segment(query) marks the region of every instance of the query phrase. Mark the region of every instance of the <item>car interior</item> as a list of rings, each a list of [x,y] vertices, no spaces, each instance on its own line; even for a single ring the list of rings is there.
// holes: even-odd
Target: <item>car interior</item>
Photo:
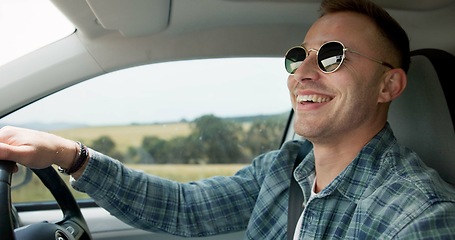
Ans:
[[[279,58],[284,79],[272,79],[286,86],[283,55],[290,46],[300,45],[310,25],[318,18],[319,0],[286,0],[282,1],[264,0],[249,1],[245,0],[157,0],[153,1],[133,0],[79,0],[75,1],[49,0],[74,26],[74,31],[67,36],[0,66],[0,128],[3,120],[10,124],[9,117],[54,94],[77,85],[88,83],[97,78],[126,69],[149,65],[190,60],[230,58]],[[445,181],[455,187],[455,115],[454,96],[449,92],[455,64],[455,0],[415,1],[408,0],[402,1],[376,0],[374,2],[384,7],[404,28],[410,37],[411,59],[407,87],[402,96],[392,103],[388,120],[399,142],[417,152],[427,165],[435,169]],[[114,217],[106,210],[99,207],[90,199],[74,199],[65,179],[51,169],[33,170],[53,195],[55,200],[43,202],[11,203],[11,166],[0,165],[0,217],[0,235],[13,239],[36,239],[36,232],[42,232],[43,238],[51,236],[56,228],[66,232],[74,228],[76,239],[185,239],[164,233],[144,231],[127,225]],[[289,104],[279,145],[291,140],[303,139],[292,130],[293,113]],[[220,235],[193,239],[220,240],[227,239],[243,239],[243,231]],[[180,79],[191,82],[184,74],[169,74],[165,81]],[[248,71],[266,71],[253,65],[248,67]],[[232,101],[236,93],[230,91],[227,98]],[[71,112],[78,111],[79,107],[71,105]],[[37,229],[29,232],[22,230],[28,227]],[[265,96],[273,101],[274,95]],[[102,87],[108,90],[110,86],[106,84]],[[107,105],[109,101],[97,100]],[[224,71],[218,68],[220,75]]]

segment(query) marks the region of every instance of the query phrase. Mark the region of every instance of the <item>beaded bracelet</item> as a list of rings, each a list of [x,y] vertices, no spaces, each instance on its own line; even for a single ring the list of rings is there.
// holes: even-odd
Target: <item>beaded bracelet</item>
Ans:
[[[88,158],[89,154],[87,147],[80,142],[77,142],[80,147],[79,150],[78,155],[76,158],[76,159],[71,167],[67,169],[61,168],[63,167],[58,166],[58,171],[61,173],[65,174],[70,175],[78,171],[84,164]]]

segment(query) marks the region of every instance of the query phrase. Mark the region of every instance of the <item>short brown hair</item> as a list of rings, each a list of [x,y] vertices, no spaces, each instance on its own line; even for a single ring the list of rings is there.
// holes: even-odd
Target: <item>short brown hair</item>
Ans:
[[[372,2],[368,0],[324,0],[321,4],[321,17],[327,14],[348,11],[359,13],[368,16],[377,25],[380,31],[386,39],[388,39],[392,47],[396,50],[399,61],[399,67],[403,69],[406,73],[408,71],[410,62],[410,54],[409,39],[407,34],[397,21],[389,15],[387,11]]]

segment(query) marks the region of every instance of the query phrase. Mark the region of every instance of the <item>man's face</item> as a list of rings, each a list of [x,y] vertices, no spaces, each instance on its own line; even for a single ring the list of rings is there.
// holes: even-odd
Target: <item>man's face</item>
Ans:
[[[315,143],[321,143],[339,141],[349,134],[353,135],[367,131],[374,125],[379,125],[383,126],[386,114],[378,105],[378,95],[380,91],[380,84],[383,74],[387,69],[380,64],[348,51],[343,63],[338,70],[332,73],[324,73],[318,69],[316,52],[312,51],[295,73],[288,77],[288,86],[293,107],[296,115],[295,128],[296,132]],[[307,33],[303,45],[307,49],[319,49],[322,44],[329,41],[338,41],[344,44],[346,48],[376,59],[381,59],[380,34],[372,21],[365,16],[350,12],[342,12],[327,15],[316,21]]]

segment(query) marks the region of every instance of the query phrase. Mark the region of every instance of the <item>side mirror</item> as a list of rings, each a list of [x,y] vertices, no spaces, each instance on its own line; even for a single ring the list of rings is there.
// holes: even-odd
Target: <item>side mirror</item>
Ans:
[[[14,173],[12,177],[11,188],[11,190],[15,190],[20,188],[26,185],[30,182],[31,182],[33,174],[32,170],[22,165],[18,164],[17,163],[18,168],[18,172]]]

